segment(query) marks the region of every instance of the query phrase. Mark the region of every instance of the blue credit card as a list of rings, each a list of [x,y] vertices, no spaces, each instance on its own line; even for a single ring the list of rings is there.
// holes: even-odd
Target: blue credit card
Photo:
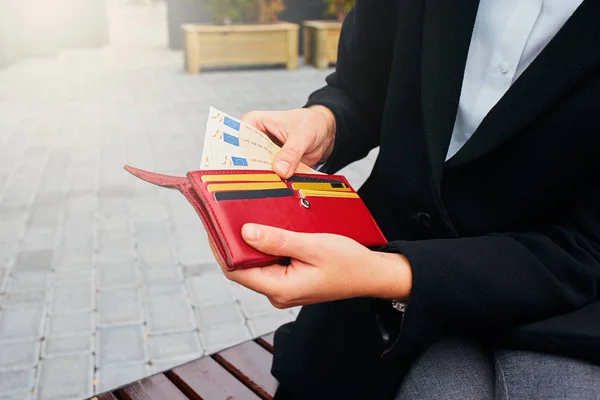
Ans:
[[[223,122],[225,125],[230,127],[237,131],[241,130],[240,129],[240,122],[239,122],[228,117],[224,117],[224,122]]]
[[[232,156],[231,158],[234,166],[242,166],[247,167],[248,165],[247,159],[245,158],[234,157]]]
[[[223,140],[227,143],[231,144],[237,147],[239,147],[239,138],[235,136],[225,133],[223,133]]]

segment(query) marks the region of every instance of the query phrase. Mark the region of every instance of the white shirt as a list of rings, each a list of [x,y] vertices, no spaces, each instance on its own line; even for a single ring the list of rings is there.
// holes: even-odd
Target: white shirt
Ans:
[[[522,73],[541,52],[584,0],[480,0],[467,60],[457,115],[449,149],[447,159],[456,154],[472,135],[485,117]]]

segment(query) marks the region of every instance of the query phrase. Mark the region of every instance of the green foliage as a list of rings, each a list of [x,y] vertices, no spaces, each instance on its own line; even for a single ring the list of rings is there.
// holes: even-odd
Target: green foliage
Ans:
[[[202,0],[206,10],[212,17],[216,23],[238,22],[242,20],[247,9],[254,0]]]
[[[278,21],[277,15],[285,9],[284,0],[201,0],[204,4],[206,11],[210,13],[216,23],[223,24],[239,22],[268,23]]]
[[[326,14],[329,15],[336,16],[339,21],[343,20],[346,15],[354,6],[356,2],[355,0],[325,0],[326,6],[327,6],[326,10]]]

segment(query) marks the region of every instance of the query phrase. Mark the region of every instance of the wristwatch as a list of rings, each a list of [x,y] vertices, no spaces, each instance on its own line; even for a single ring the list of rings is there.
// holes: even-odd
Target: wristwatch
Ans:
[[[396,300],[392,300],[392,307],[398,311],[402,313],[405,313],[407,306],[407,304],[405,303],[400,302]]]

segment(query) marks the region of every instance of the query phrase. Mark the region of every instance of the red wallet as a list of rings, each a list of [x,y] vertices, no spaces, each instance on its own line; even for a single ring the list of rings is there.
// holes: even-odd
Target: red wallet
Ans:
[[[336,175],[297,174],[284,181],[272,171],[242,170],[202,170],[189,172],[186,177],[169,176],[125,166],[126,171],[149,183],[178,190],[188,199],[200,217],[208,234],[210,245],[220,265],[229,270],[233,270],[264,266],[288,261],[280,257],[264,254],[247,245],[241,235],[241,227],[247,223],[256,223],[299,232],[336,234],[348,237],[369,248],[377,248],[388,243],[365,205],[344,177]]]

